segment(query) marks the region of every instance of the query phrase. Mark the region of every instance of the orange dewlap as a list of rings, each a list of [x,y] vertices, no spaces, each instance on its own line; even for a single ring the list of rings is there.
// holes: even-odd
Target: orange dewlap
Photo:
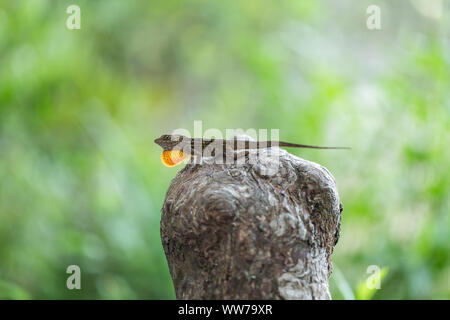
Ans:
[[[162,162],[165,166],[170,167],[176,166],[176,165],[180,163],[185,159],[188,157],[180,150],[173,151],[167,150],[162,152],[161,157]]]

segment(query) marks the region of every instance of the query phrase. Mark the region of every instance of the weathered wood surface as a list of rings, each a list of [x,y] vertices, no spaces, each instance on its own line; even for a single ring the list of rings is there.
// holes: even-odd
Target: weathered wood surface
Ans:
[[[273,148],[269,150],[241,151],[240,158],[237,163],[227,165],[219,164],[187,164],[172,181],[163,206],[161,222],[161,237],[175,289],[177,299],[330,299],[328,281],[332,270],[331,255],[339,237],[341,206],[334,179],[327,169],[315,163],[301,159],[281,149]],[[274,160],[279,155],[278,162]]]

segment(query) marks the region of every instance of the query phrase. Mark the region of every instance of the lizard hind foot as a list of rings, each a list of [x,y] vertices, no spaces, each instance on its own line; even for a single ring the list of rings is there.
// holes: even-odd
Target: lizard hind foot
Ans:
[[[187,156],[180,150],[166,150],[162,152],[161,156],[161,160],[164,165],[168,167],[172,167],[177,165],[187,158]]]

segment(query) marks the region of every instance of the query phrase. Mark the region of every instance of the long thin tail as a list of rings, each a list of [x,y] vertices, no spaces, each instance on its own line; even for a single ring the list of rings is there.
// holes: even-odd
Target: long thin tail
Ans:
[[[291,143],[279,141],[280,142],[268,141],[262,141],[240,140],[235,139],[233,140],[203,140],[203,148],[206,148],[209,144],[214,143],[219,143],[224,145],[229,144],[234,147],[235,150],[258,149],[269,148],[273,146],[284,147],[302,148],[321,149],[346,149],[348,150],[352,148],[346,147],[335,147],[317,146]]]
[[[346,147],[335,147],[317,146],[309,145],[297,144],[285,142],[280,141],[278,144],[280,147],[284,147],[303,148],[322,149],[344,149],[349,150],[352,148]]]

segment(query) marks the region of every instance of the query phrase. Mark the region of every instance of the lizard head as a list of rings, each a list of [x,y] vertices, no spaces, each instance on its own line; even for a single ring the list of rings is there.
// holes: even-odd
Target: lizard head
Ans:
[[[172,150],[176,147],[178,146],[179,147],[181,142],[185,139],[187,139],[187,138],[181,135],[162,135],[162,136],[154,140],[154,142],[160,146],[165,150]]]
[[[184,136],[180,135],[162,135],[161,137],[154,140],[154,142],[163,148],[163,153],[162,151],[161,157],[162,163],[166,166],[171,167],[176,165],[182,162],[182,161],[188,157],[183,153],[183,146],[187,143],[189,143],[190,139]]]
[[[157,139],[155,139],[155,143],[165,150],[183,150],[187,145],[188,147],[191,143],[191,139],[188,138],[179,134],[163,134],[162,136]]]

